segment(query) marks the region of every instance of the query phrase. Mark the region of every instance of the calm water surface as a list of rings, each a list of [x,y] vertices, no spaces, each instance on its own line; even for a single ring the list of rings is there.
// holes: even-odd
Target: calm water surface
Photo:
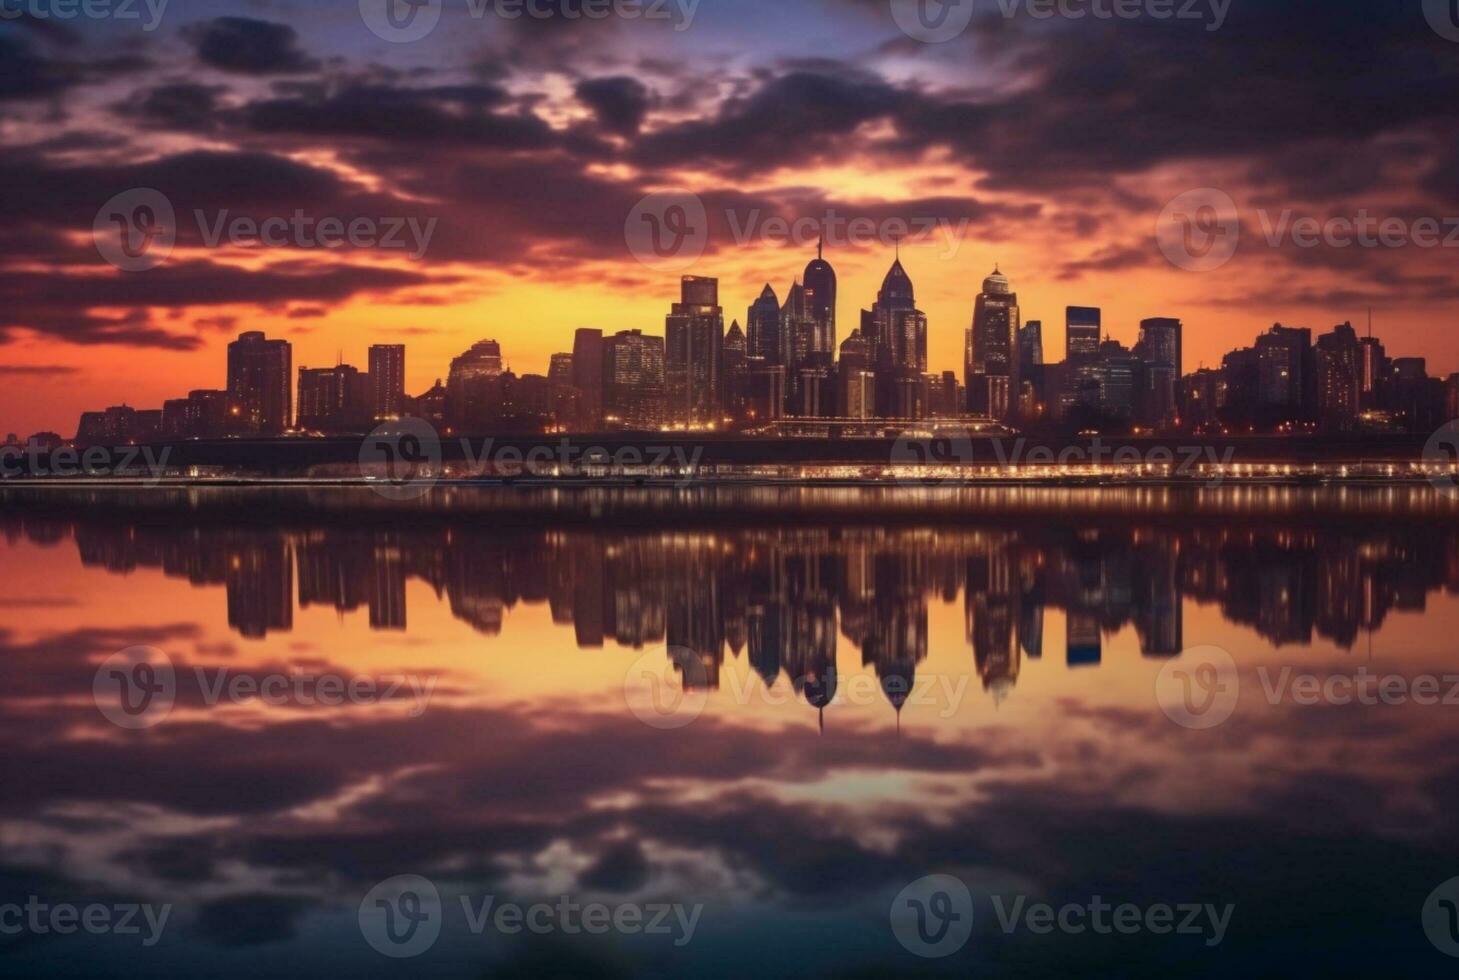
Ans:
[[[0,934],[0,972],[8,976],[698,976],[1431,976],[1455,967],[1441,949],[1459,891],[1432,893],[1458,874],[1459,506],[1429,490],[1232,489],[1195,492],[1090,490],[452,492],[401,505],[346,491],[9,493],[0,503],[0,902],[171,906],[161,935]],[[627,929],[473,929],[470,909],[564,901],[694,914],[692,935]],[[1000,920],[1012,907],[1128,905],[1230,908],[1222,931],[1101,931]],[[406,932],[400,875],[436,889],[438,937],[412,958],[382,956],[381,894]],[[122,685],[163,654],[174,688],[134,715]],[[961,878],[969,897],[927,904],[920,924],[903,890],[930,874]],[[945,958],[914,955],[920,937],[967,935]]]

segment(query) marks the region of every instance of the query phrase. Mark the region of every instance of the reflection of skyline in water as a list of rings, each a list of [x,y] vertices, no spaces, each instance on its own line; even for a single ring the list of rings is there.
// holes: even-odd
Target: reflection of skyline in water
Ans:
[[[1047,901],[1233,902],[1232,930],[1218,950],[1178,937],[1003,936],[984,902],[973,943],[947,964],[949,975],[1229,976],[1233,973],[1432,976],[1434,952],[1415,923],[1425,895],[1458,870],[1453,744],[1459,709],[1268,706],[1251,671],[1255,663],[1346,670],[1367,629],[1384,633],[1379,663],[1399,672],[1445,671],[1444,630],[1457,622],[1455,529],[1412,517],[1383,526],[1317,518],[970,514],[953,525],[779,527],[774,521],[507,528],[453,517],[410,523],[292,520],[282,529],[245,517],[46,514],[16,511],[0,520],[5,590],[12,599],[0,643],[0,893],[176,902],[175,929],[143,967],[158,977],[344,971],[356,976],[496,976],[528,954],[508,940],[448,934],[426,960],[388,964],[362,943],[352,917],[363,893],[391,874],[426,874],[448,894],[707,902],[696,943],[680,952],[608,941],[567,949],[578,975],[897,976],[915,968],[885,927],[890,897],[921,874],[956,872],[978,895],[1026,893]],[[125,734],[102,720],[89,696],[99,660],[134,642],[166,648],[180,666],[273,671],[303,659],[333,671],[437,673],[443,693],[418,717],[396,704],[329,711],[188,703],[155,730]],[[1241,710],[1220,730],[1195,733],[1171,724],[1152,698],[1153,677],[1175,651],[1210,642],[1230,647],[1246,671]],[[637,654],[680,645],[708,653],[683,676],[721,684],[698,721],[678,731],[656,731],[632,716],[621,698],[624,668]],[[838,653],[843,690],[859,660],[876,702],[841,706],[822,735],[802,706],[735,704],[731,685],[759,677],[816,706],[835,696]],[[909,712],[899,735],[889,716],[909,677],[975,673],[966,710]],[[31,976],[61,947],[78,975],[101,976],[130,952],[84,944],[0,948],[0,969]]]
[[[838,633],[853,642],[879,675],[909,673],[927,656],[928,601],[963,602],[967,637],[985,688],[1003,694],[1016,683],[1022,659],[1043,657],[1045,610],[1065,612],[1064,651],[1069,667],[1099,666],[1103,635],[1133,625],[1144,656],[1169,657],[1182,651],[1184,602],[1214,604],[1226,620],[1248,627],[1275,645],[1311,645],[1315,636],[1349,649],[1395,610],[1422,611],[1430,591],[1459,589],[1459,535],[1447,528],[1401,525],[1389,529],[1247,526],[1063,526],[1026,523],[987,528],[698,531],[495,530],[460,526],[397,529],[328,527],[309,531],[57,521],[11,517],[1,526],[8,537],[57,546],[73,540],[83,565],[120,573],[153,568],[198,587],[226,589],[229,626],[248,639],[292,630],[295,609],[324,606],[346,614],[364,609],[374,630],[407,630],[407,580],[427,582],[455,616],[486,636],[502,636],[513,607],[546,602],[554,623],[572,630],[579,648],[669,646],[693,650],[701,665],[690,673],[695,685],[717,690],[725,655],[744,656],[768,685],[782,675],[799,684],[833,667]]]

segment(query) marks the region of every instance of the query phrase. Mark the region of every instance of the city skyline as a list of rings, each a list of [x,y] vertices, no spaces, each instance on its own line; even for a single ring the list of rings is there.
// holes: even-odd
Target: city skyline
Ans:
[[[1187,368],[1185,323],[1176,317],[1144,316],[1132,347],[1109,337],[1100,307],[1066,306],[1062,358],[1045,344],[1042,318],[1025,321],[1014,282],[997,267],[984,279],[965,333],[962,371],[928,370],[929,318],[920,310],[914,282],[897,249],[874,299],[862,306],[855,326],[840,336],[835,310],[839,278],[821,242],[782,300],[769,282],[741,319],[722,307],[718,278],[683,274],[660,333],[576,329],[570,350],[553,352],[543,373],[514,371],[509,351],[495,338],[478,340],[417,396],[408,390],[408,344],[370,344],[367,371],[347,362],[341,349],[331,368],[297,367],[291,342],[248,330],[228,345],[226,385],[219,389],[196,388],[165,401],[160,411],[127,404],[82,412],[74,441],[83,445],[184,438],[273,437],[288,434],[363,434],[379,424],[401,418],[422,418],[443,431],[471,434],[686,430],[763,432],[767,424],[808,420],[989,420],[1015,429],[1063,423],[1065,428],[1156,433],[1426,432],[1459,414],[1459,374],[1431,377],[1424,359],[1389,351],[1381,338],[1342,322],[1326,332],[1277,324],[1222,355],[1218,365]],[[56,443],[58,432],[42,432],[42,443]]]
[[[624,227],[644,196],[671,187],[695,192],[707,211],[705,252],[685,273],[716,276],[735,316],[764,285],[767,270],[798,267],[824,230],[840,283],[836,317],[841,339],[883,275],[896,221],[928,320],[931,368],[959,370],[978,280],[996,265],[1015,279],[1025,318],[1042,318],[1049,350],[1063,349],[1059,309],[1074,302],[1104,309],[1106,333],[1133,347],[1143,316],[1181,314],[1188,371],[1271,324],[1365,323],[1370,306],[1389,348],[1425,357],[1439,376],[1459,366],[1459,337],[1444,328],[1457,310],[1447,247],[1306,247],[1291,239],[1300,218],[1427,216],[1443,224],[1452,210],[1452,122],[1439,94],[1451,87],[1453,44],[1429,29],[1418,3],[1376,13],[1360,3],[1233,6],[1219,31],[1197,22],[1055,23],[985,12],[963,36],[932,46],[905,36],[883,5],[844,1],[790,6],[753,0],[732,6],[704,3],[689,26],[640,22],[532,23],[446,12],[454,20],[416,44],[393,45],[367,30],[353,4],[214,17],[212,10],[172,10],[153,34],[111,21],[0,24],[0,43],[25,82],[5,100],[7,181],[28,191],[6,205],[4,268],[0,272],[0,429],[60,432],[89,404],[161,404],[173,376],[206,379],[236,334],[252,329],[293,342],[296,364],[333,365],[338,350],[409,341],[408,390],[422,392],[450,359],[481,337],[498,337],[519,365],[544,366],[575,328],[657,330],[664,300],[664,271],[635,261]],[[193,213],[208,233],[236,217],[440,221],[419,259],[402,251],[208,244]],[[178,241],[168,261],[148,271],[121,274],[98,255],[92,226],[109,199],[137,188],[157,188],[178,210]],[[1193,273],[1162,255],[1155,230],[1164,205],[1199,187],[1226,192],[1240,209],[1241,247],[1224,267]],[[1384,81],[1331,64],[1335,48],[1365,53]],[[1160,86],[1111,76],[1115,65],[1166,65]],[[870,237],[850,234],[857,218],[877,229]],[[813,38],[821,59],[800,57]]]

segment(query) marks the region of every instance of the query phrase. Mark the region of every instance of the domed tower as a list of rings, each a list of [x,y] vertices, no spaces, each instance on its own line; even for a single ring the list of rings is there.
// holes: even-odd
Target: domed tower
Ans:
[[[804,282],[810,314],[816,325],[814,350],[820,353],[834,353],[837,335],[836,322],[837,288],[837,276],[832,266],[823,258],[824,238],[818,244],[817,257],[807,265],[804,275]]]
[[[995,265],[995,270],[984,280],[982,292],[976,299],[973,321],[968,331],[965,359],[965,383],[971,412],[1005,422],[1014,420],[1017,414],[1021,385],[1018,337],[1021,322],[1017,296],[1013,293],[1008,279]]]

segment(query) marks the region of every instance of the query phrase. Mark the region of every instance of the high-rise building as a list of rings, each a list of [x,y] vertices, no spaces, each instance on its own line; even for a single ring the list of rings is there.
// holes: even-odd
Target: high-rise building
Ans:
[[[449,424],[459,431],[471,434],[485,434],[501,415],[503,362],[500,344],[494,340],[482,340],[453,360],[447,380],[447,413]]]
[[[572,361],[573,367],[573,383],[580,393],[580,424],[589,431],[595,431],[603,426],[604,404],[604,391],[603,334],[601,330],[584,328],[576,331]]]
[[[745,421],[748,374],[748,340],[738,321],[734,321],[725,336],[722,347],[721,373],[725,415],[736,423]]]
[[[1223,405],[1224,387],[1222,372],[1214,369],[1202,368],[1183,378],[1181,403],[1183,421],[1193,429],[1197,430],[1216,425],[1220,419],[1219,412]]]
[[[783,364],[780,318],[781,305],[773,288],[767,282],[761,294],[749,308],[747,315],[746,328],[748,352],[748,357],[761,359],[768,364]]]
[[[358,368],[342,364],[332,368],[312,369],[303,366],[299,371],[297,413],[297,425],[299,429],[329,433],[346,432],[358,427],[369,411],[368,399],[364,398]]]
[[[681,301],[673,305],[666,321],[666,381],[669,403],[669,422],[688,426],[716,426],[723,418],[722,386],[720,376],[724,330],[723,313],[718,301],[718,279],[687,276],[681,282]]]
[[[248,434],[278,435],[290,428],[292,421],[292,348],[285,340],[269,340],[263,332],[252,331],[241,334],[228,348],[227,385],[229,396],[238,412],[240,430]]]
[[[1346,431],[1355,427],[1361,404],[1362,368],[1363,347],[1351,323],[1345,323],[1334,327],[1332,331],[1317,338],[1314,353],[1316,405],[1317,418],[1325,430]]]
[[[804,286],[809,314],[815,326],[811,350],[822,354],[833,355],[836,349],[837,338],[836,321],[837,289],[837,276],[831,264],[824,260],[824,238],[818,244],[817,257],[807,265],[804,275]]]
[[[875,376],[872,366],[871,345],[859,329],[853,331],[841,345],[837,376],[838,382],[837,410],[840,417],[850,419],[865,419],[875,416]]]
[[[1140,336],[1136,351],[1143,360],[1145,366],[1143,390],[1138,400],[1140,412],[1145,421],[1158,428],[1164,428],[1174,424],[1180,413],[1179,382],[1182,375],[1182,322],[1174,318],[1147,318],[1141,322]]]
[[[1312,355],[1311,330],[1306,328],[1290,328],[1277,324],[1256,339],[1258,366],[1258,406],[1269,413],[1270,420],[1290,421],[1304,418],[1309,403],[1306,394],[1313,381],[1309,374]]]
[[[1018,339],[1020,324],[1020,312],[1016,294],[1012,292],[1009,280],[997,268],[983,281],[983,289],[976,300],[973,321],[968,331],[965,362],[965,379],[969,412],[1002,421],[1011,420],[1017,413],[1020,388],[1020,357]]]
[[[548,378],[554,385],[574,385],[573,355],[569,353],[556,353],[551,356]]]
[[[369,348],[368,370],[371,390],[371,417],[376,420],[397,419],[405,414],[405,345],[374,345]]]
[[[1102,339],[1102,311],[1098,308],[1091,308],[1071,306],[1066,308],[1066,360],[1070,362],[1089,361],[1098,357],[1100,343]]]
[[[863,311],[862,334],[869,339],[874,368],[877,376],[877,416],[913,418],[925,405],[925,387],[923,379],[927,368],[927,317],[916,306],[914,285],[898,257],[885,277],[875,303],[870,311]]]
[[[1031,320],[1021,326],[1018,332],[1020,375],[1026,375],[1031,373],[1029,369],[1044,365],[1042,322],[1038,320]]]
[[[603,352],[605,423],[614,428],[639,429],[660,429],[666,419],[665,387],[665,338],[646,336],[639,330],[620,332],[604,339]]]

